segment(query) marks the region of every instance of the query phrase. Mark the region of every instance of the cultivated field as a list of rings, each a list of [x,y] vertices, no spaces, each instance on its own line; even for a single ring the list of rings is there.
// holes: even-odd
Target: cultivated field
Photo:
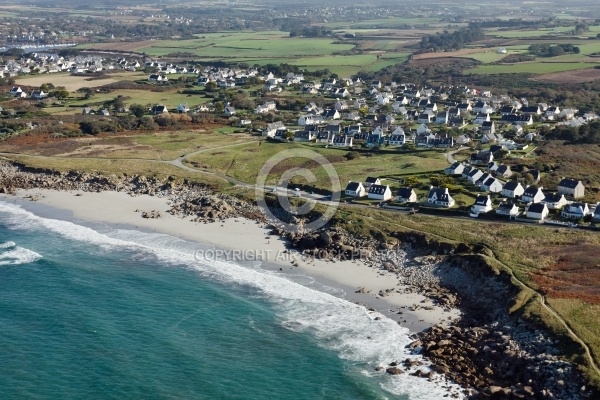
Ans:
[[[95,77],[77,76],[73,76],[69,73],[57,73],[53,74],[33,75],[20,77],[14,82],[18,85],[22,85],[38,87],[46,83],[52,83],[55,87],[62,86],[69,91],[75,91],[85,87],[94,88],[125,80],[130,80],[147,79],[147,74],[139,72],[120,72],[108,74],[100,79]]]
[[[589,82],[600,79],[600,69],[594,68],[589,69],[575,70],[555,73],[547,74],[539,76],[531,79],[541,82],[554,83],[575,84]]]
[[[500,74],[521,73],[542,74],[546,74],[567,71],[592,68],[595,65],[591,63],[572,63],[566,62],[562,63],[558,62],[524,62],[522,63],[495,65],[484,65],[464,71],[465,74]]]

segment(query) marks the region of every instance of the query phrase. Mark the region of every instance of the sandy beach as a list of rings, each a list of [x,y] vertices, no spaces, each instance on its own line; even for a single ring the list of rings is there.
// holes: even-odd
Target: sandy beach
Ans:
[[[145,195],[133,196],[127,193],[110,191],[90,192],[61,191],[42,189],[20,190],[14,195],[1,195],[0,200],[18,204],[25,209],[46,218],[60,219],[82,224],[91,223],[103,223],[113,228],[134,229],[171,235],[188,241],[211,245],[222,251],[199,253],[206,258],[214,257],[227,261],[243,259],[262,261],[261,268],[277,271],[290,276],[303,275],[310,277],[314,288],[334,288],[330,292],[347,300],[362,304],[369,308],[373,308],[415,333],[435,324],[454,319],[460,315],[456,309],[448,311],[437,306],[424,296],[416,293],[405,293],[396,275],[377,266],[370,267],[360,260],[332,261],[305,258],[299,253],[287,249],[284,241],[271,234],[263,224],[242,218],[232,218],[219,223],[201,223],[168,214],[169,204],[167,198]],[[144,212],[160,212],[160,218],[142,218]],[[359,294],[358,288],[364,288]]]

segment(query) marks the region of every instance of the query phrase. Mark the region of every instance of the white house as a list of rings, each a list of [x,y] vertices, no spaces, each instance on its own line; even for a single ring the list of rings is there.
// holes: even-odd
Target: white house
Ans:
[[[417,196],[415,192],[412,188],[408,187],[404,187],[406,188],[400,188],[397,193],[397,201],[401,203],[415,203],[417,200]]]
[[[370,188],[370,186],[375,185],[381,185],[381,181],[379,178],[371,177],[367,177],[365,181],[365,185],[363,185],[367,188]]]
[[[526,214],[527,218],[539,220],[544,220],[548,217],[549,211],[546,205],[547,204],[539,203],[531,203],[527,208]]]
[[[378,185],[374,184],[369,187],[368,196],[369,199],[373,199],[385,201],[392,199],[392,193],[390,187],[387,185]]]
[[[591,214],[588,204],[584,203],[576,202],[577,203],[572,203],[566,206],[561,213],[562,217],[570,219],[580,219],[586,216]]]
[[[481,190],[488,191],[494,193],[499,193],[503,190],[504,184],[503,186],[503,182],[496,178],[492,177],[491,177],[486,180],[483,183],[480,187]]]
[[[558,192],[574,198],[579,198],[584,196],[585,192],[585,188],[581,181],[570,179],[562,178],[558,185],[557,193]]]
[[[472,213],[476,214],[485,213],[486,213],[492,210],[492,202],[489,195],[479,195],[476,199],[474,204],[471,208]]]
[[[567,203],[567,201],[563,194],[557,193],[552,193],[550,194],[546,194],[544,200],[542,200],[542,203],[546,204],[546,206],[550,209],[562,209]]]
[[[347,185],[344,192],[346,195],[354,197],[364,197],[367,193],[366,189],[365,188],[361,182],[354,182],[350,181]]]
[[[526,203],[540,203],[545,197],[544,193],[542,192],[542,188],[540,188],[533,186],[528,186],[523,193],[523,194],[520,200]]]
[[[508,181],[504,186],[502,190],[502,196],[510,198],[513,198],[518,197],[523,195],[525,189],[523,187],[519,182],[513,181]]]
[[[498,208],[496,210],[496,214],[501,215],[509,216],[510,217],[519,215],[519,209],[517,205],[513,203],[512,203],[505,202],[500,204]]]
[[[456,161],[450,166],[445,169],[444,168],[444,173],[448,175],[461,175],[464,170],[465,166],[464,164],[458,161]]]
[[[430,205],[448,207],[448,208],[454,206],[455,202],[449,193],[447,188],[439,188],[431,187],[427,197],[427,203]]]

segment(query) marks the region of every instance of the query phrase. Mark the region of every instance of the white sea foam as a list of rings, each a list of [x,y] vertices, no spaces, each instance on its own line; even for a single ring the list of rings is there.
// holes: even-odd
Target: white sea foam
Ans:
[[[411,342],[408,329],[378,313],[369,312],[365,307],[357,305],[325,292],[316,290],[285,278],[277,273],[221,261],[199,261],[194,258],[194,253],[202,245],[191,243],[166,235],[124,230],[115,230],[103,233],[69,222],[42,218],[18,207],[0,202],[0,212],[10,213],[14,217],[8,224],[19,229],[37,230],[46,229],[71,239],[95,244],[107,249],[131,250],[152,255],[162,262],[192,267],[203,275],[222,282],[257,289],[257,293],[275,305],[284,327],[291,330],[308,333],[316,337],[323,347],[335,350],[343,358],[352,362],[366,374],[378,376],[384,389],[392,393],[408,395],[412,399],[436,399],[446,397],[449,387],[461,397],[458,386],[444,381],[441,377],[436,381],[430,381],[407,374],[389,376],[383,373],[374,373],[375,367],[388,365],[392,361],[400,362],[407,358],[422,360],[421,356],[410,353],[405,346]]]
[[[25,248],[17,246],[14,242],[11,241],[0,244],[0,249],[5,249],[7,250],[0,253],[0,266],[9,265],[17,265],[35,262],[36,261],[41,258],[41,255],[35,252]]]

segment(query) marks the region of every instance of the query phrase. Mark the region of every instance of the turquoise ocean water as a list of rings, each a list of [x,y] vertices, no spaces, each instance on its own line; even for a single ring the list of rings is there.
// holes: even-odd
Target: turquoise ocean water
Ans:
[[[14,205],[0,201],[0,399],[372,399],[443,398],[446,392],[441,385],[408,375],[390,376],[373,370],[376,366],[418,355],[409,355],[403,347],[410,342],[408,331],[387,318],[376,320],[363,308],[299,282],[299,277],[282,277],[255,264],[239,265],[232,263],[195,260],[193,254],[201,244],[190,243],[168,236],[100,226],[84,226],[70,222],[39,217]]]

